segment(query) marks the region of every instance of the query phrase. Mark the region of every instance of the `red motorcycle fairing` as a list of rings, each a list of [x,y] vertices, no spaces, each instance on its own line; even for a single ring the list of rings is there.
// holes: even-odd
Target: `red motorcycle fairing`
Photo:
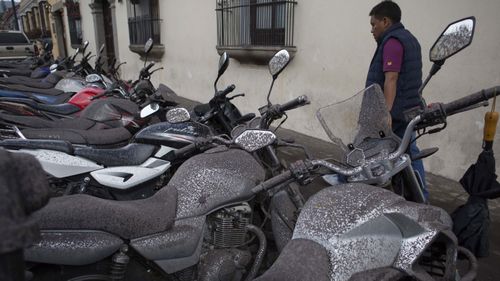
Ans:
[[[88,105],[92,102],[91,98],[104,92],[105,90],[100,88],[90,87],[86,87],[79,92],[74,95],[68,102],[69,103],[77,106],[81,109],[85,108]]]

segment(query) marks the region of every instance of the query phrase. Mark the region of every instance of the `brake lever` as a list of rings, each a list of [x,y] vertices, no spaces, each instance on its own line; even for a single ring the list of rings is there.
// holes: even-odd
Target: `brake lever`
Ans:
[[[149,76],[150,76],[155,72],[159,70],[165,69],[163,67],[159,67],[161,68],[158,68],[150,72],[149,71]]]
[[[237,97],[243,97],[246,95],[243,93],[239,93],[241,94],[238,94],[228,98],[226,99],[229,101]]]

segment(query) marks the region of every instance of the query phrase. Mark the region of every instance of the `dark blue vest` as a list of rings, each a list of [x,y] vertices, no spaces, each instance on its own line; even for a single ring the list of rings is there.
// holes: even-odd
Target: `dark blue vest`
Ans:
[[[421,99],[418,93],[418,90],[422,83],[422,67],[421,48],[416,38],[408,31],[404,27],[401,23],[396,23],[383,33],[377,41],[377,49],[371,62],[366,82],[366,87],[375,83],[379,84],[383,90],[385,78],[383,70],[383,48],[388,39],[395,38],[400,41],[404,48],[402,66],[401,70],[398,77],[397,86],[397,91],[393,106],[391,111],[393,131],[400,131],[408,124],[405,120],[403,112],[408,109],[422,105]]]

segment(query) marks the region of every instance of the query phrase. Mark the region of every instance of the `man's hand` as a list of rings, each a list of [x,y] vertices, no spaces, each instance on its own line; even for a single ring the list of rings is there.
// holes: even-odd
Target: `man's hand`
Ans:
[[[385,72],[384,93],[385,98],[386,100],[386,104],[389,111],[391,110],[396,96],[397,86],[397,82],[399,74],[398,72]]]

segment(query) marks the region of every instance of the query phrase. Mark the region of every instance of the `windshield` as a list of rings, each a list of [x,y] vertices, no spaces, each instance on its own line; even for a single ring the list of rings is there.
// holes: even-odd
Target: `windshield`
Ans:
[[[325,131],[331,140],[336,146],[340,147],[344,154],[344,162],[352,166],[356,166],[362,164],[366,158],[371,157],[381,152],[386,153],[392,152],[397,146],[397,140],[392,139],[392,132],[390,124],[390,114],[387,109],[383,93],[379,85],[375,84],[370,86],[362,91],[347,99],[321,108],[317,112],[317,117]]]

